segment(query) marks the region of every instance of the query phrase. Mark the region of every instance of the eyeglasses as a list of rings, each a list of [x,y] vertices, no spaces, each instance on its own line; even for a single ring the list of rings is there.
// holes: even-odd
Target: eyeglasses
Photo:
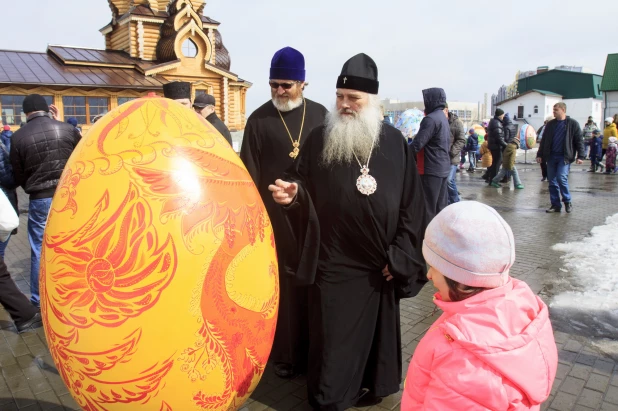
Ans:
[[[292,88],[296,83],[297,82],[289,83],[283,83],[273,82],[269,82],[271,88],[276,90],[277,89],[280,87],[284,89],[284,90],[288,90]]]

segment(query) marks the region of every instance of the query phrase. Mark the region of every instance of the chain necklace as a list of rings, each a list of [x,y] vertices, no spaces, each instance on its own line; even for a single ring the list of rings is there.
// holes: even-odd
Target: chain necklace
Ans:
[[[277,110],[283,123],[285,128],[292,143],[293,151],[289,153],[289,156],[294,159],[298,156],[300,149],[300,142],[304,125],[306,110],[306,104],[303,98],[303,114],[300,131],[299,135],[298,140],[294,140],[281,113],[277,108]]]
[[[363,194],[368,196],[374,193],[377,189],[377,182],[374,177],[369,174],[369,163],[375,143],[375,138],[372,143],[371,149],[367,158],[367,165],[362,165],[360,161],[353,151],[354,156],[358,163],[361,168],[361,176],[358,177],[356,184],[358,190]]]

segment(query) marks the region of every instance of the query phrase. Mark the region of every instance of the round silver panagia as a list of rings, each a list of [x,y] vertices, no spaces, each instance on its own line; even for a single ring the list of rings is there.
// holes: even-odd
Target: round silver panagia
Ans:
[[[356,184],[358,189],[362,194],[367,195],[371,195],[376,191],[377,187],[377,183],[374,177],[368,174],[364,174],[359,176]]]

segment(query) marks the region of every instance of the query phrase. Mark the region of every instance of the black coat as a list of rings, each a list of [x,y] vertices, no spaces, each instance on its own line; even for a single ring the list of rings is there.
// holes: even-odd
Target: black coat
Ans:
[[[229,130],[222,120],[219,119],[216,113],[212,113],[205,119],[209,122],[214,126],[217,130],[226,140],[232,146],[232,139],[231,134]]]
[[[416,157],[418,169],[421,175],[428,175],[445,178],[449,175],[451,168],[451,159],[450,155],[451,143],[451,134],[448,120],[443,110],[446,104],[446,94],[440,89],[432,88],[423,91],[423,95],[426,115],[421,122],[419,130],[417,134],[412,142],[411,147]]]
[[[10,154],[10,158],[16,184],[23,187],[25,192],[29,194],[31,199],[50,198],[54,193],[64,168],[69,158],[81,137],[78,131],[72,125],[51,119],[47,114],[38,112],[30,115],[27,124],[13,134]]]
[[[497,117],[495,117],[490,120],[488,128],[488,148],[491,150],[502,150],[506,148],[507,144],[505,140],[505,134],[504,127],[502,121]]]
[[[504,136],[505,143],[509,144],[511,143],[515,140],[519,140],[519,138],[517,138],[517,127],[512,121],[509,116],[505,116],[503,120]]]
[[[581,160],[585,160],[585,151],[584,147],[581,127],[577,121],[567,116],[566,119],[566,136],[564,142],[564,158],[566,162],[571,163],[575,161],[576,157]],[[543,133],[539,149],[537,153],[537,158],[540,158],[546,162],[550,159],[554,134],[559,120],[553,120],[548,122]]]
[[[4,144],[0,143],[0,188],[9,190],[15,188],[15,183],[12,168],[10,163],[9,152]]]

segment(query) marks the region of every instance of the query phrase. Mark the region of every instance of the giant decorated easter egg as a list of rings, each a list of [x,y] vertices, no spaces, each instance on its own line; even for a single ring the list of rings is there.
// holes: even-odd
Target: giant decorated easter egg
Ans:
[[[525,124],[520,130],[520,148],[524,150],[528,150],[534,148],[536,144],[536,139],[537,137],[535,129],[531,125]]]
[[[261,198],[242,162],[218,132],[196,113],[171,100],[150,97],[131,101],[108,113],[88,131],[69,159],[54,197],[44,237],[40,281],[44,326],[51,353],[60,374],[77,403],[86,410],[228,410],[240,407],[257,385],[265,367],[274,338],[279,298],[278,272],[273,232]]]

